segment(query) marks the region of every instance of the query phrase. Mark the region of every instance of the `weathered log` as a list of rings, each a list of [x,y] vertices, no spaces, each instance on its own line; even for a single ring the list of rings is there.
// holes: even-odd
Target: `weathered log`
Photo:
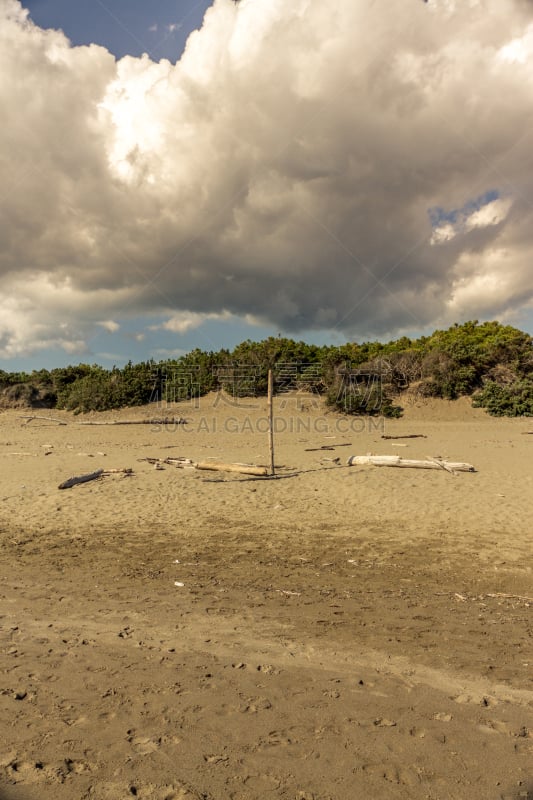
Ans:
[[[203,462],[194,463],[195,468],[199,470],[207,470],[233,472],[244,474],[260,476],[266,476],[270,473],[267,467],[246,464],[234,463],[228,463],[213,461],[207,461]]]
[[[267,467],[240,463],[229,463],[214,461],[194,462],[193,460],[183,457],[162,459],[151,457],[144,457],[137,460],[157,465],[172,465],[182,469],[194,469],[210,471],[224,471],[259,476],[263,477],[269,475],[269,471]]]
[[[67,422],[52,417],[48,417],[37,415],[18,415],[19,418],[27,420],[27,424],[33,420],[37,419],[49,422],[53,422],[59,425],[67,425]]]
[[[91,481],[109,474],[118,474],[120,473],[128,475],[133,474],[133,469],[129,468],[115,468],[105,469],[101,468],[91,473],[73,477],[65,481],[58,486],[59,489],[65,489],[70,488],[75,485]]]
[[[274,383],[272,369],[268,369],[268,394],[267,401],[269,426],[268,431],[269,446],[270,466],[270,475],[275,476],[274,445],[274,430],[273,407]]]
[[[366,465],[371,464],[377,466],[384,466],[425,469],[441,469],[452,472],[476,472],[475,468],[470,464],[462,462],[451,462],[434,459],[425,461],[421,460],[405,459],[397,455],[372,455],[370,456],[353,456],[348,459],[347,466]]]
[[[128,420],[96,421],[81,421],[77,423],[80,425],[104,426],[117,425],[135,425],[139,424],[160,425],[178,425],[187,424],[187,419],[179,417],[181,418],[156,418],[150,419]]]
[[[305,452],[315,452],[325,450],[333,450],[338,447],[352,446],[351,443],[336,443],[338,444],[323,445],[317,448],[305,448]]]
[[[70,488],[75,485],[91,481],[101,477],[104,473],[104,469],[99,469],[94,472],[70,478],[65,481],[58,486],[59,489],[65,489]]]
[[[423,438],[427,438],[426,435],[418,434],[409,434],[407,435],[382,435],[381,438],[384,439],[388,440],[395,439],[400,439]]]
[[[146,462],[157,465],[158,464],[162,465],[164,464],[177,466],[179,468],[185,468],[189,467],[194,468],[196,464],[192,460],[184,457],[169,457],[164,459],[153,457],[143,457],[143,458],[136,459],[141,462]]]
[[[528,603],[533,603],[533,597],[527,596],[516,595],[504,593],[489,593],[485,596],[492,598],[514,599],[522,601]]]

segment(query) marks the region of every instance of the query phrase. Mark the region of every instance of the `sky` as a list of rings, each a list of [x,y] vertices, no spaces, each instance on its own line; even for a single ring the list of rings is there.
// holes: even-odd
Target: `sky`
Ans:
[[[107,365],[175,357],[196,347],[212,350],[279,334],[320,344],[414,336],[469,319],[498,319],[533,333],[533,1],[525,0],[351,0],[213,0],[87,0],[81,4],[65,0],[0,0],[0,341],[0,369],[11,371],[86,362]]]

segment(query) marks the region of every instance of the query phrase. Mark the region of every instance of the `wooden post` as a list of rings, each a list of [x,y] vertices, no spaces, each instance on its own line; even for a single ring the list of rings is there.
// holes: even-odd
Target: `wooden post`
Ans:
[[[273,376],[272,369],[269,369],[268,374],[268,410],[269,424],[268,428],[269,436],[270,470],[270,475],[275,476],[274,446],[273,433],[274,433],[273,412]]]

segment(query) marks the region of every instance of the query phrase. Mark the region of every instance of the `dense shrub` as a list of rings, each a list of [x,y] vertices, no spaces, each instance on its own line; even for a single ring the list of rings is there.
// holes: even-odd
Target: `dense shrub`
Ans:
[[[268,370],[272,369],[277,393],[292,390],[320,392],[330,406],[348,414],[380,414],[392,416],[401,413],[393,398],[415,382],[421,395],[451,399],[475,393],[475,404],[493,413],[514,415],[531,413],[533,399],[533,338],[515,328],[494,322],[471,321],[418,339],[402,338],[387,343],[377,342],[349,343],[336,347],[316,346],[281,337],[270,337],[260,342],[244,341],[231,351],[204,352],[198,348],[177,359],[159,362],[149,361],[106,370],[99,366],[83,364],[56,369],[35,371],[31,374],[0,372],[0,388],[5,404],[42,402],[78,412],[109,409],[155,402],[185,401],[220,389],[235,397],[266,395]]]
[[[387,386],[378,372],[371,372],[360,369],[352,371],[343,370],[338,372],[328,388],[326,395],[326,404],[345,414],[396,417],[401,415],[402,409],[398,406],[393,406],[393,401]]]
[[[503,384],[492,381],[487,381],[482,390],[473,395],[472,404],[475,407],[485,408],[493,416],[533,416],[533,381],[525,379],[511,383]]]
[[[93,369],[91,373],[73,382],[58,395],[58,407],[78,413],[119,408],[127,404],[121,381],[117,376],[102,369]]]

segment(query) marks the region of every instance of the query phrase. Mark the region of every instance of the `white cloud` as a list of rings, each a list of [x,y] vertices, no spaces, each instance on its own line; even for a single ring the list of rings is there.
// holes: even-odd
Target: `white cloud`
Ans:
[[[444,220],[435,226],[431,239],[431,244],[442,244],[450,241],[456,237],[477,229],[498,225],[506,219],[512,207],[512,199],[508,197],[499,197],[492,200],[488,200],[477,206],[470,207],[468,204],[464,209],[459,209],[444,216]]]
[[[533,224],[530,111],[533,101],[533,10],[527,0],[391,0],[386,4],[363,0],[292,0],[216,0],[178,63],[127,57],[117,62],[103,47],[72,47],[61,32],[37,29],[16,0],[0,0],[0,101],[5,122],[0,128],[0,355],[28,352],[51,342],[64,348],[85,347],[103,319],[119,322],[135,315],[168,316],[167,330],[183,333],[225,313],[295,331],[332,326],[351,334],[389,335],[397,330],[421,328],[441,319],[505,315],[528,306],[533,300]],[[432,225],[428,210],[467,208],[461,220],[444,218]],[[470,209],[469,203],[491,190],[497,197]]]
[[[111,320],[107,320],[105,321],[101,321],[96,324],[104,328],[107,332],[112,333],[117,332],[120,328],[119,324]]]
[[[483,228],[488,226],[497,225],[504,221],[510,211],[513,201],[509,198],[499,198],[489,203],[488,203],[468,216],[465,222],[465,226],[467,230],[472,230],[476,228]]]
[[[163,330],[179,334],[184,334],[200,327],[208,320],[229,321],[235,318],[227,312],[217,313],[202,314],[191,312],[181,312],[174,315],[159,325],[149,326],[152,331]]]
[[[187,351],[182,349],[176,348],[171,349],[167,348],[159,348],[154,351],[154,356],[155,356],[162,360],[178,358],[187,354]]]

